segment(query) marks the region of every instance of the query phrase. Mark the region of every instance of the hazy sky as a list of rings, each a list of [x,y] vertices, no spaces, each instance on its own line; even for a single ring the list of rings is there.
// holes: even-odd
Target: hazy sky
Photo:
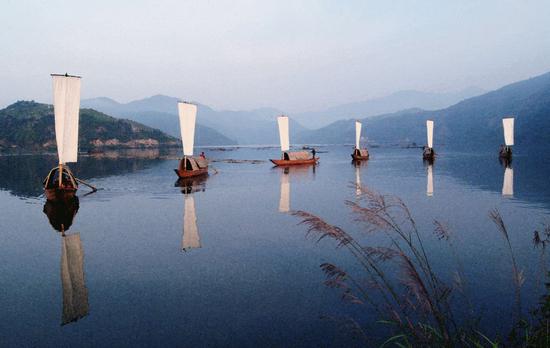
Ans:
[[[164,94],[201,102],[216,108],[241,109],[271,106],[290,112],[321,109],[331,105],[385,95],[403,89],[430,91],[453,91],[472,86],[489,89],[550,71],[550,1],[479,1],[280,1],[228,1],[52,0],[38,1],[0,0],[0,107],[22,98],[50,102],[52,98],[50,73],[69,73],[82,75],[82,98],[107,96],[123,102],[158,94]]]

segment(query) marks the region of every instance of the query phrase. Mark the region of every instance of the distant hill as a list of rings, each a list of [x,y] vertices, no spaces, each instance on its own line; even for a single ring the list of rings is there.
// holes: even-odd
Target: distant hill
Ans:
[[[265,108],[247,111],[218,111],[197,102],[198,107],[197,122],[199,126],[209,127],[212,135],[224,139],[231,139],[224,144],[232,144],[236,142],[240,144],[270,144],[279,143],[276,119],[282,112],[275,109]],[[174,136],[179,136],[179,121],[177,117],[177,106],[178,98],[161,95],[156,95],[151,97],[134,101],[124,104],[105,97],[83,100],[82,105],[94,108],[115,116],[128,118],[162,130]],[[306,129],[291,118],[290,125],[291,138]],[[209,143],[213,146],[222,142],[209,137]]]
[[[115,118],[91,109],[81,109],[79,127],[79,150],[84,150],[102,147],[122,147],[131,148],[144,147],[175,146],[179,144],[179,140],[160,131],[133,121]],[[51,150],[56,150],[55,135],[54,112],[52,105],[38,103],[31,101],[19,101],[0,111],[0,149]]]
[[[364,130],[363,135],[373,142],[384,144],[416,143],[422,145],[426,143],[426,134],[425,121],[432,118],[435,122],[434,142],[436,150],[442,143],[451,148],[470,149],[480,148],[495,149],[503,142],[502,117],[513,115],[516,119],[515,134],[517,148],[524,150],[550,146],[550,76],[550,72],[546,74],[509,85],[483,95],[467,99],[450,107],[435,111],[424,111],[415,109],[363,119]],[[339,121],[315,131],[303,132],[297,140],[303,143],[354,143],[353,119],[345,121]]]
[[[357,102],[338,105],[321,111],[301,113],[292,116],[300,123],[314,129],[322,127],[339,120],[354,118],[360,118],[396,112],[403,110],[415,108],[426,110],[438,110],[455,104],[465,99],[483,94],[485,91],[479,88],[471,87],[461,91],[452,93],[434,93],[415,91],[400,91],[384,97]]]

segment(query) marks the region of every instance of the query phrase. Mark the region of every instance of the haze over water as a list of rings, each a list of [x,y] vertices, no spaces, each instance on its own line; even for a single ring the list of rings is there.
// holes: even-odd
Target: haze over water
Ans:
[[[509,323],[514,297],[512,269],[505,240],[488,217],[489,210],[498,209],[506,223],[519,268],[525,272],[522,299],[525,310],[534,308],[545,291],[540,251],[532,246],[533,231],[549,220],[550,192],[546,180],[550,172],[547,161],[522,155],[519,148],[513,159],[513,196],[502,196],[505,169],[499,164],[497,153],[473,154],[441,151],[432,168],[434,195],[427,195],[428,167],[422,162],[420,149],[372,148],[370,160],[359,167],[350,164],[350,146],[318,147],[321,164],[315,167],[276,169],[266,159],[280,156],[277,148],[241,148],[228,151],[205,150],[215,169],[207,179],[185,189],[175,186],[177,157],[145,158],[93,158],[83,155],[71,169],[101,190],[85,197],[86,187],[79,190],[79,208],[66,235],[79,233],[83,255],[83,269],[89,312],[77,321],[63,325],[62,235],[52,227],[44,211],[41,180],[55,161],[55,156],[4,156],[0,173],[0,234],[0,273],[2,318],[0,322],[0,341],[7,346],[113,345],[118,346],[172,345],[293,346],[337,346],[359,343],[332,318],[350,317],[366,325],[379,318],[358,306],[342,301],[340,290],[326,287],[320,265],[326,262],[337,264],[351,273],[361,271],[354,258],[328,238],[318,241],[294,215],[280,211],[285,189],[289,192],[288,209],[308,211],[347,231],[369,246],[384,242],[382,237],[365,233],[344,202],[357,200],[356,181],[372,191],[399,196],[407,204],[422,233],[430,260],[446,280],[453,278],[458,259],[469,283],[468,287],[474,307],[484,308],[481,326],[486,334],[493,334]],[[200,247],[183,251],[185,198],[193,197]],[[434,218],[446,224],[453,235],[454,251],[432,233]],[[260,163],[229,163],[223,159],[264,160]],[[378,325],[373,325],[370,334],[384,336]]]

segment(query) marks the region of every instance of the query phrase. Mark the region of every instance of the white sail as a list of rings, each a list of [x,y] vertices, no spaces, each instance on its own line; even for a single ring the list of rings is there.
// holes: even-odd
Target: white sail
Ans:
[[[434,191],[433,180],[433,166],[430,164],[427,169],[427,196],[433,196]]]
[[[433,148],[433,137],[434,121],[430,120],[428,120],[426,121],[427,131],[427,144],[429,148]]]
[[[285,213],[290,211],[290,187],[289,174],[287,173],[283,173],[281,177],[280,186],[280,193],[279,212]]]
[[[513,146],[514,144],[514,118],[503,118],[502,121],[503,122],[504,134],[505,142],[506,146]]]
[[[53,81],[53,91],[56,138],[59,162],[63,164],[73,162],[77,162],[78,144],[79,117],[80,99],[80,91],[81,81],[80,77],[61,75],[52,75]]]
[[[503,196],[513,196],[514,193],[513,188],[513,169],[510,167],[506,167],[504,174],[502,193]]]
[[[62,325],[75,321],[87,315],[89,311],[88,296],[88,291],[85,284],[83,265],[83,258],[84,256],[79,233],[63,236],[62,238],[61,276],[63,293],[63,304]]]
[[[192,195],[185,195],[184,202],[184,224],[183,228],[182,249],[187,250],[194,248],[201,248],[200,239],[198,230],[195,209],[194,199]]]
[[[360,169],[360,165],[356,165],[355,168],[356,193],[357,196],[360,196],[362,192],[361,187]]]
[[[184,102],[178,102],[178,108],[180,123],[181,136],[183,147],[184,156],[193,156],[194,144],[195,125],[196,121],[197,107],[196,105]]]
[[[281,151],[285,152],[289,150],[289,121],[287,116],[279,116],[277,120],[278,120],[278,123],[280,139]]]
[[[356,135],[355,144],[356,149],[360,149],[360,144],[361,132],[362,124],[358,121],[356,121],[355,124]]]

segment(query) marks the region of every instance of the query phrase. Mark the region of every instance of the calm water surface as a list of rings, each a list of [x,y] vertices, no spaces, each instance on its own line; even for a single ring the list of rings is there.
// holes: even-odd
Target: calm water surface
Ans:
[[[356,181],[373,191],[400,196],[410,209],[423,234],[432,264],[445,278],[451,279],[458,262],[469,280],[469,293],[475,307],[481,309],[484,332],[496,333],[509,323],[514,297],[510,259],[505,241],[488,217],[488,212],[497,207],[505,219],[519,266],[526,274],[521,296],[525,310],[535,307],[542,294],[546,261],[532,245],[533,231],[549,221],[550,191],[547,182],[550,166],[546,161],[516,154],[513,163],[513,196],[502,194],[505,171],[495,153],[474,155],[443,151],[431,169],[422,163],[420,149],[371,149],[372,159],[357,168],[350,163],[350,147],[319,147],[321,162],[316,168],[275,169],[266,159],[279,156],[277,148],[242,148],[229,151],[205,150],[208,157],[215,160],[240,159],[265,161],[260,163],[214,161],[210,177],[183,188],[175,186],[176,157],[142,157],[96,158],[84,156],[72,168],[77,175],[101,189],[96,193],[85,197],[86,187],[79,189],[79,206],[65,235],[81,237],[72,244],[55,229],[63,219],[65,226],[76,209],[51,221],[44,211],[56,213],[56,207],[46,206],[40,182],[55,163],[54,156],[0,156],[0,309],[0,346],[88,346],[209,345],[334,346],[357,343],[336,318],[350,317],[366,325],[377,318],[363,308],[341,301],[341,291],[323,286],[324,275],[318,266],[324,262],[336,263],[351,272],[360,270],[351,256],[328,239],[317,243],[287,210],[306,210],[356,235],[363,243],[383,242],[376,237],[362,233],[344,201],[356,199]],[[454,253],[432,233],[434,218],[445,223],[453,233]],[[67,312],[70,306],[87,314],[77,321],[69,322],[78,314]],[[433,176],[433,194],[428,194],[428,171]],[[79,284],[79,271],[84,277]]]

